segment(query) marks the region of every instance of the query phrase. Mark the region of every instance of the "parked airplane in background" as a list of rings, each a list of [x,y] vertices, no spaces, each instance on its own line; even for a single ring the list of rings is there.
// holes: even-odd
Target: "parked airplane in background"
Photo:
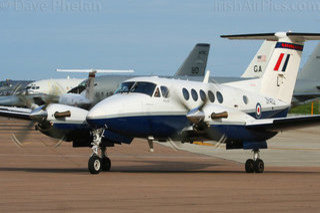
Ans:
[[[85,79],[69,78],[70,77],[63,79],[48,79],[31,82],[22,88],[20,86],[20,91],[10,95],[6,96],[0,97],[0,105],[5,106],[13,106],[30,107],[29,103],[33,103],[37,105],[41,105],[45,103],[48,98],[52,101],[59,101],[59,96],[66,93],[71,89],[75,87]]]

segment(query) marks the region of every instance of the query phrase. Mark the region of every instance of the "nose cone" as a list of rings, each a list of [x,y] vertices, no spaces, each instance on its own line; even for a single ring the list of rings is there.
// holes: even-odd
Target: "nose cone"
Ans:
[[[101,127],[105,125],[105,120],[112,117],[117,116],[119,111],[122,109],[122,103],[123,101],[121,97],[116,97],[119,95],[116,95],[105,99],[97,104],[89,111],[87,116],[86,118],[88,123],[96,127]]]
[[[108,126],[108,128],[112,128],[113,124],[119,119],[129,116],[135,115],[142,110],[141,107],[141,102],[148,96],[139,94],[118,94],[105,99],[94,106],[89,112],[87,116],[87,121],[91,126],[99,127]]]

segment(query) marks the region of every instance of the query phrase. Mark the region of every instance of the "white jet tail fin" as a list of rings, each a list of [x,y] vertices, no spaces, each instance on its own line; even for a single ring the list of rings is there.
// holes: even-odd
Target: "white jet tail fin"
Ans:
[[[311,56],[310,56],[300,72],[298,76],[298,79],[320,81],[320,43],[319,43],[314,50]]]
[[[263,95],[277,99],[289,104],[291,103],[292,96],[296,81],[301,59],[301,55],[303,50],[303,45],[304,41],[309,40],[320,40],[320,34],[307,33],[278,32],[280,33],[254,34],[232,35],[220,36],[224,38],[235,39],[264,40],[277,41],[275,48],[272,54],[268,64],[265,72],[261,79],[260,92]]]
[[[241,77],[244,78],[259,78],[264,74],[266,66],[268,63],[273,52],[276,42],[274,41],[269,41],[265,40],[262,44],[258,51],[245,71]]]

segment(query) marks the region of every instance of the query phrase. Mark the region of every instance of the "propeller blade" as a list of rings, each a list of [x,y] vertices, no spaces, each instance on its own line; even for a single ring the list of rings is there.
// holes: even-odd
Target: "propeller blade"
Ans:
[[[54,147],[57,148],[64,142],[64,137],[62,138],[56,143]]]
[[[32,130],[33,125],[34,127],[34,121],[32,121],[28,123],[29,124],[23,127],[23,131],[21,131],[22,133],[16,135],[15,133],[12,133],[11,138],[14,143],[20,147],[23,147],[23,144],[26,139],[31,132]]]

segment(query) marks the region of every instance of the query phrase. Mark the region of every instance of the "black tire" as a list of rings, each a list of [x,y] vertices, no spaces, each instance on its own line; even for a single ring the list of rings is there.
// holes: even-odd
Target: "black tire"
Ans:
[[[102,167],[102,171],[110,171],[111,165],[111,160],[107,157],[105,157],[101,159]]]
[[[261,159],[257,159],[255,162],[254,167],[254,171],[257,173],[263,173],[264,171],[264,163]]]
[[[98,156],[94,155],[90,157],[88,163],[88,168],[90,173],[93,174],[99,174],[100,170],[101,172],[102,166],[101,160]]]
[[[248,159],[245,164],[245,169],[246,173],[254,173],[254,172],[255,166],[254,168],[255,163],[253,159]]]

